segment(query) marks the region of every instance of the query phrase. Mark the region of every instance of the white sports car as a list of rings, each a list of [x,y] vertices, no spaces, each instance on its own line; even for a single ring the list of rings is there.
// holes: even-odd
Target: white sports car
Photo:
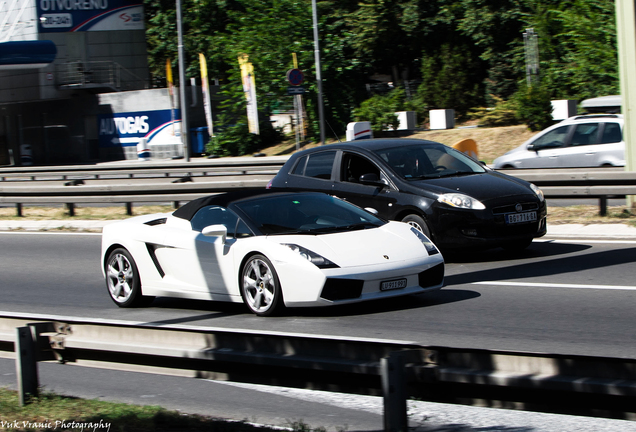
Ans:
[[[276,193],[267,190],[249,191],[245,190],[196,199],[171,213],[140,216],[106,225],[102,238],[102,267],[110,297],[119,307],[133,307],[149,304],[155,296],[162,296],[219,301],[244,302],[254,314],[264,316],[272,315],[285,306],[315,306],[339,304],[438,290],[444,285],[444,259],[432,242],[417,230],[405,223],[384,220],[354,205],[323,193]]]

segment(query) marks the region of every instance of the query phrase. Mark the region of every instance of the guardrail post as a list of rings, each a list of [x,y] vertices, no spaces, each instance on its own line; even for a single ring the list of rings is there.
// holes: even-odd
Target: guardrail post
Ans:
[[[75,207],[73,203],[67,203],[66,206],[68,212],[71,217],[75,216]]]
[[[21,217],[23,216],[22,205],[21,203],[16,203],[16,213],[17,217]]]
[[[132,204],[131,202],[127,202],[126,204],[125,202],[126,208],[126,213],[128,216],[132,216],[133,215]]]
[[[600,215],[602,216],[606,216],[607,214],[607,203],[608,197],[606,196],[604,196],[599,198],[600,204]]]
[[[37,367],[36,350],[36,344],[30,327],[17,327],[16,332],[15,350],[16,358],[16,370],[18,383],[19,401],[22,406],[28,403],[32,397],[37,396],[39,384]]]
[[[389,356],[381,359],[382,386],[384,402],[384,432],[408,432],[407,405],[405,371],[405,363],[404,356],[399,352],[392,352]]]

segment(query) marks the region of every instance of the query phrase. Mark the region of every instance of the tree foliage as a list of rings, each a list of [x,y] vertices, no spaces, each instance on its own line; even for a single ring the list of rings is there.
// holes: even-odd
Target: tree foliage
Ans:
[[[531,26],[539,35],[541,89],[551,98],[584,99],[618,92],[618,75],[614,2],[610,0],[318,0],[319,39],[325,118],[329,130],[342,135],[362,102],[372,97],[374,84],[390,81],[397,87],[417,89],[403,93],[403,104],[416,108],[422,116],[430,108],[452,108],[462,115],[477,107],[493,106],[512,99],[519,93],[539,97],[526,89],[523,32]],[[247,123],[241,100],[243,95],[237,56],[247,53],[255,69],[259,106],[264,115],[282,105],[291,105],[285,74],[293,66],[291,53],[296,53],[299,67],[305,74],[305,105],[308,116],[310,137],[318,137],[317,79],[311,0],[182,0],[186,76],[199,77],[198,52],[206,55],[210,77],[219,79],[224,97],[229,101],[223,107],[227,125]],[[149,61],[155,85],[164,86],[166,58],[177,64],[177,38],[175,0],[147,0],[145,4]],[[381,100],[379,96],[365,105],[369,107]]]

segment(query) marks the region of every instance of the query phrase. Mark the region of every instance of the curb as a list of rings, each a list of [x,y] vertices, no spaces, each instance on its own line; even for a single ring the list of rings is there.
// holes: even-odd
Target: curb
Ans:
[[[542,239],[579,239],[602,240],[632,240],[636,241],[636,228],[625,224],[549,224],[547,235]],[[116,222],[113,220],[5,220],[0,220],[0,231],[60,231],[65,230],[72,231],[101,232],[103,227],[108,224]]]

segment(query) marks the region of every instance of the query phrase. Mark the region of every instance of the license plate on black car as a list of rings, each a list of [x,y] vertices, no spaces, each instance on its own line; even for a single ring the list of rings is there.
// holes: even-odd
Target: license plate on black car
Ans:
[[[401,278],[403,279],[398,279],[394,280],[386,281],[381,282],[381,286],[380,287],[381,291],[384,291],[405,288],[407,285],[407,279],[405,278]]]
[[[511,224],[529,222],[533,222],[537,220],[537,212],[525,212],[527,213],[522,213],[506,214],[506,223]]]

